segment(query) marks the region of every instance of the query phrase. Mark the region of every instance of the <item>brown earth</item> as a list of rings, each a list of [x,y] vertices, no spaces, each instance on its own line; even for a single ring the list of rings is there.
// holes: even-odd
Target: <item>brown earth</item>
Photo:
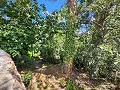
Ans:
[[[30,83],[28,87],[28,90],[66,90],[66,83],[65,74],[63,72],[62,65],[58,64],[59,65],[49,65],[41,64],[39,68],[32,70],[32,75],[33,73],[32,80],[31,78]],[[104,79],[90,79],[86,73],[81,73],[76,70],[72,70],[74,71],[70,74],[69,79],[74,82],[75,82],[76,86],[80,89],[77,90],[120,90],[116,88],[116,85],[115,85],[111,83],[110,83]],[[26,71],[21,71],[21,73],[26,73],[30,70],[24,70]]]

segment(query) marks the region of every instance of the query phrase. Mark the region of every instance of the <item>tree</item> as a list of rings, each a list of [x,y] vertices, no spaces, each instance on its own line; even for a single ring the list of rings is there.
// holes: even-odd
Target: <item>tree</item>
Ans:
[[[66,24],[65,37],[65,41],[63,46],[64,50],[64,62],[63,60],[64,64],[64,73],[68,75],[65,76],[68,77],[68,76],[72,71],[73,60],[75,52],[75,43],[74,45],[75,41],[75,36],[74,32],[75,34],[76,20],[76,13],[77,9],[76,11],[77,0],[67,0],[67,9],[68,9],[66,13]],[[54,1],[56,0],[52,0]]]
[[[39,9],[36,2],[34,1],[35,2],[28,0],[23,0],[19,1],[15,0],[16,1],[7,1],[5,5],[6,5],[5,7],[1,7],[0,12],[1,17],[0,18],[0,36],[0,48],[7,51],[8,52],[14,57],[18,55],[27,55],[28,53],[28,51],[33,51],[36,49],[33,47],[38,40],[39,38],[39,31],[38,26],[40,25],[41,19],[42,19],[40,14],[39,13]]]
[[[118,13],[119,13],[120,4],[118,0],[108,0],[110,1],[104,0],[96,0],[91,3],[86,6],[88,7],[79,7],[81,12],[79,13],[82,13],[82,11],[87,12],[91,12],[93,13],[92,18],[94,19],[86,19],[82,20],[82,18],[80,18],[82,22],[87,20],[88,21],[90,26],[88,28],[89,33],[85,33],[81,36],[79,38],[82,44],[79,47],[74,61],[77,67],[81,70],[83,69],[84,71],[89,72],[90,76],[103,77],[105,78],[106,77],[110,79],[114,79],[115,75],[115,70],[116,72],[120,70],[120,68],[117,68],[120,66],[119,59],[120,61],[119,54],[120,56],[119,49],[119,38],[120,40],[119,34],[120,30],[119,29],[119,25],[120,27],[119,21],[120,21],[118,17],[119,17]]]

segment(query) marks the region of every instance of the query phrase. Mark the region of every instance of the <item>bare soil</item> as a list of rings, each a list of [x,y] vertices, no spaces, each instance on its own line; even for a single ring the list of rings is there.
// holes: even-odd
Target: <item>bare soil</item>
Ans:
[[[62,66],[61,64],[53,65],[49,65],[42,64],[39,68],[30,70],[23,70],[19,72],[24,73],[28,73],[26,72],[31,71],[33,74],[32,79],[31,77],[30,83],[28,87],[28,90],[66,90],[66,83],[67,79],[65,78],[65,74],[63,72]],[[78,88],[78,90],[120,90],[120,88],[117,88],[117,86],[109,82],[104,79],[93,79],[89,78],[89,76],[85,73],[78,72],[77,70],[73,70],[69,77],[70,80],[74,82],[75,82],[75,83]]]

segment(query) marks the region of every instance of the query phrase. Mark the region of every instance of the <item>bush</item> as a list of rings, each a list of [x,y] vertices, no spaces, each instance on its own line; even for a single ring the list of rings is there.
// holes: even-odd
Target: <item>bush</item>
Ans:
[[[21,75],[23,79],[23,82],[27,88],[28,84],[29,86],[30,80],[32,77],[32,72],[29,72]]]
[[[70,80],[69,79],[66,83],[66,90],[78,90],[77,85],[76,87],[75,83]]]
[[[103,44],[102,44],[97,47],[92,49],[91,51],[90,46],[89,44],[89,48],[87,47],[82,47],[84,46],[79,47],[75,56],[74,63],[75,66],[80,70],[84,70],[86,73],[87,71],[92,78],[93,76],[99,78],[106,78],[112,80],[116,79],[115,78],[115,72],[120,70],[120,64],[118,51],[115,51],[112,47],[111,45]]]

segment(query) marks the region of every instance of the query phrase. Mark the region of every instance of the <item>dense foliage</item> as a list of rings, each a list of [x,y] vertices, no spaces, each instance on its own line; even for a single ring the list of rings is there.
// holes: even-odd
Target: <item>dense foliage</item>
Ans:
[[[89,26],[87,29],[88,31],[83,35],[79,37],[79,41],[83,43],[78,47],[75,57],[75,61],[74,62],[77,67],[81,70],[81,69],[88,72],[92,76],[102,77],[106,77],[110,79],[112,78],[112,79],[116,77],[115,72],[119,72],[120,68],[120,51],[119,53],[120,43],[120,33],[119,35],[120,29],[119,30],[120,26],[119,22],[120,20],[118,13],[120,13],[119,9],[120,5],[119,1],[115,0],[107,0],[109,1],[103,0],[99,0],[93,3],[86,3],[87,7],[80,8],[80,11],[85,10],[84,12],[86,12],[85,16],[87,23],[86,22],[83,24],[89,24]],[[93,13],[93,16],[91,20],[89,19],[90,12]],[[86,14],[88,14],[87,16],[86,18]],[[81,16],[80,17],[82,20]],[[117,24],[117,28],[116,26]]]
[[[2,0],[0,4],[0,48],[10,53],[15,60],[17,58],[19,62],[23,64],[31,60],[43,58],[43,61],[47,63],[47,62],[56,64],[57,63],[64,63],[69,65],[74,65],[78,70],[86,72],[92,77],[94,76],[99,77],[111,79],[113,80],[117,77],[115,73],[120,71],[120,4],[119,0],[78,0],[75,5],[71,5],[70,2],[59,10],[52,13],[48,15],[46,7],[42,3],[39,7],[36,0],[15,0],[11,1],[7,0]],[[41,12],[45,12],[44,16]],[[71,11],[74,9],[76,12]]]

